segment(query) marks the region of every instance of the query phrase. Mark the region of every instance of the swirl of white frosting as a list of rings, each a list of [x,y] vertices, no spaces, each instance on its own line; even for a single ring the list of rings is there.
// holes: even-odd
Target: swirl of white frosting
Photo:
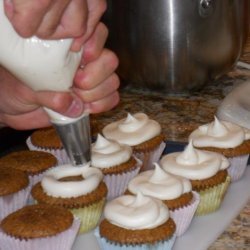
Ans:
[[[235,124],[228,122],[224,121],[220,121],[215,117],[214,121],[210,123],[201,126],[190,134],[189,139],[193,139],[193,145],[197,147],[209,147],[226,148],[230,148],[235,147],[241,144],[245,139],[245,133],[243,129],[239,126]]]
[[[41,185],[43,189],[49,196],[65,198],[77,197],[91,192],[95,190],[103,179],[103,174],[99,169],[89,166],[89,164],[82,166],[73,166],[70,164],[66,164],[64,165],[58,166],[48,170],[45,174],[41,181]],[[73,176],[82,176],[84,180],[76,181],[60,181],[61,178],[67,177],[71,177]]]
[[[128,189],[131,193],[136,194],[139,192],[143,193],[145,195],[151,196],[158,199],[163,200],[170,200],[175,199],[179,197],[183,194],[191,191],[192,187],[190,182],[188,179],[172,175],[166,172],[156,163],[154,163],[156,169],[142,172],[131,180],[128,185]]]
[[[96,142],[92,144],[92,149],[91,164],[93,167],[102,168],[106,168],[118,165],[128,161],[131,158],[132,154],[132,149],[129,145],[121,144],[113,140],[109,140],[98,134]]]
[[[154,228],[166,222],[169,218],[169,211],[166,205],[160,200],[138,193],[138,196],[130,195],[124,195],[110,201],[106,205],[104,209],[104,217],[111,223],[120,227],[133,230],[148,229]]]
[[[162,168],[166,171],[175,175],[181,176],[193,180],[200,180],[208,178],[216,174],[220,170],[226,169],[230,164],[226,157],[221,154],[213,152],[202,150],[196,149],[194,148],[191,140],[183,152],[176,152],[168,154],[162,157],[160,161]]]
[[[103,128],[103,134],[106,138],[115,140],[120,143],[129,145],[134,146],[144,142],[153,138],[161,133],[161,127],[159,123],[154,120],[149,119],[147,115],[143,113],[137,113],[133,115],[128,114],[126,118],[120,120],[109,124]]]

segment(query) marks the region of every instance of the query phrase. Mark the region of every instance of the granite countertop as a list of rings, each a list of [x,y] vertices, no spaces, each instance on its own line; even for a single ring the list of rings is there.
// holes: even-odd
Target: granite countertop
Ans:
[[[120,104],[114,110],[95,116],[96,120],[100,122],[102,126],[112,121],[119,119],[124,118],[128,112],[134,113],[137,112],[143,112],[147,114],[152,118],[160,122],[168,141],[179,142],[186,142],[189,134],[193,129],[202,124],[213,121],[217,107],[221,101],[234,87],[243,82],[250,79],[250,70],[238,67],[229,73],[221,78],[207,84],[203,89],[198,92],[194,92],[188,96],[169,96],[163,93],[157,93],[146,90],[139,90],[129,86],[122,88],[120,92],[121,96]],[[232,221],[230,225],[225,231],[209,248],[209,250],[228,249],[236,250],[250,249],[250,200],[237,217]]]

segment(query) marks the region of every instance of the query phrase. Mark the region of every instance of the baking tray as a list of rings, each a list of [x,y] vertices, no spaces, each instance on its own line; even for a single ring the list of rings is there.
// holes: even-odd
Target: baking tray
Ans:
[[[195,216],[190,226],[184,235],[178,237],[174,245],[173,250],[206,250],[226,229],[231,223],[233,219],[237,216],[247,203],[250,198],[250,167],[248,164],[244,177],[240,180],[231,184],[221,205],[220,209],[215,212],[208,215],[200,216]],[[72,250],[82,250],[87,249],[96,250],[100,250],[100,248],[92,230],[90,233],[84,234],[78,236],[73,246]],[[182,151],[186,144],[177,142],[166,142],[166,148],[164,154],[178,151]]]

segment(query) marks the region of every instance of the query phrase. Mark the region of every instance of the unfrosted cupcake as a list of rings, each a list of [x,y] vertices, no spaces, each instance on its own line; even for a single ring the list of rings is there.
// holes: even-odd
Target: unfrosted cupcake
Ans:
[[[96,142],[92,144],[92,148],[91,165],[101,170],[104,176],[104,181],[108,188],[108,192],[107,199],[109,200],[114,198],[124,193],[127,187],[128,182],[140,171],[141,165],[141,161],[137,160],[132,154],[132,149],[129,145],[121,144],[115,141],[106,139],[102,136],[98,134]]]
[[[20,170],[28,174],[30,181],[30,185],[32,186],[41,180],[42,177],[45,171],[57,165],[57,161],[56,157],[51,154],[46,152],[38,151],[21,150],[21,151],[12,152],[0,158],[0,167],[3,166]]]
[[[163,250],[171,250],[175,240],[175,223],[170,217],[168,208],[161,200],[139,194],[137,196],[131,195],[126,195],[118,197],[107,203],[104,210],[104,218],[96,232],[97,239],[100,245],[102,250],[117,250],[121,249],[132,250],[142,250],[146,249]]]
[[[2,220],[0,227],[0,235],[1,249],[20,250],[70,250],[77,234],[80,224],[80,220],[74,218],[71,212],[64,208],[51,206],[43,204],[44,205],[34,205],[26,206],[9,215]]]
[[[59,136],[56,131],[54,127],[50,126],[52,127],[43,128],[35,130],[27,139],[26,142],[28,148],[33,151],[43,151],[48,152],[52,154],[57,158],[59,166],[60,165],[65,164],[70,162],[69,158],[63,146]]]
[[[26,205],[30,191],[31,187],[29,184],[29,179],[26,173],[23,172],[19,170],[8,167],[1,166],[0,169],[0,220],[9,214]]]
[[[226,157],[221,154],[209,151],[195,149],[192,144],[191,140],[188,145],[182,152],[176,152],[164,155],[160,161],[162,168],[166,171],[175,175],[190,179],[192,186],[193,190],[199,193],[200,197],[200,202],[196,211],[196,214],[199,215],[207,214],[216,211],[220,206],[222,201],[227,190],[231,179],[227,172],[227,169],[230,164]]]
[[[249,156],[250,150],[250,131],[230,122],[221,121],[215,117],[214,121],[210,123],[203,125],[199,127],[190,134],[189,139],[193,141],[193,145],[197,148],[211,151],[220,153],[229,159],[230,163],[230,167],[228,168],[228,172],[231,177],[231,181],[236,181],[240,179],[243,175],[245,171],[247,164]]]
[[[151,196],[158,199],[162,200],[167,206],[170,211],[170,215],[174,220],[176,224],[176,235],[179,236],[185,233],[189,226],[199,203],[199,197],[198,193],[192,191],[191,182],[187,179],[179,176],[175,176],[166,172],[161,168],[159,164],[154,163],[155,169],[142,172],[131,180],[128,185],[128,191],[133,194],[136,194],[140,192],[147,196]]]
[[[115,140],[122,144],[126,144],[132,147],[134,155],[141,160],[142,160],[143,164],[142,170],[153,169],[153,163],[158,161],[165,147],[164,136],[160,125],[157,121],[150,119],[146,114],[142,113],[137,113],[133,115],[128,113],[127,117],[107,125],[103,129],[103,135],[108,139]]]
[[[69,164],[67,165],[62,165],[54,168],[46,172],[42,180],[33,187],[31,192],[33,197],[38,203],[61,206],[70,210],[76,217],[80,218],[81,222],[80,233],[87,232],[95,228],[98,223],[101,216],[107,193],[107,189],[106,185],[103,181],[103,175],[101,171],[88,165],[80,166],[73,166]]]

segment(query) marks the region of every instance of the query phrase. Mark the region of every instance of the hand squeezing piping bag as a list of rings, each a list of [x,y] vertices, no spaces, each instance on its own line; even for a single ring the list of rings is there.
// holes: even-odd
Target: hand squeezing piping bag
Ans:
[[[82,52],[73,52],[69,50],[73,39],[49,40],[42,40],[34,36],[26,39],[19,36],[13,28],[4,13],[3,0],[0,4],[0,64],[11,72],[15,76],[32,89],[36,91],[46,90],[55,91],[70,91],[75,73],[80,63]],[[50,118],[51,122],[58,132],[67,153],[70,159],[74,165],[78,165],[86,163],[90,161],[90,155],[91,139],[90,132],[89,115],[86,113],[77,118],[69,118],[44,107]]]

